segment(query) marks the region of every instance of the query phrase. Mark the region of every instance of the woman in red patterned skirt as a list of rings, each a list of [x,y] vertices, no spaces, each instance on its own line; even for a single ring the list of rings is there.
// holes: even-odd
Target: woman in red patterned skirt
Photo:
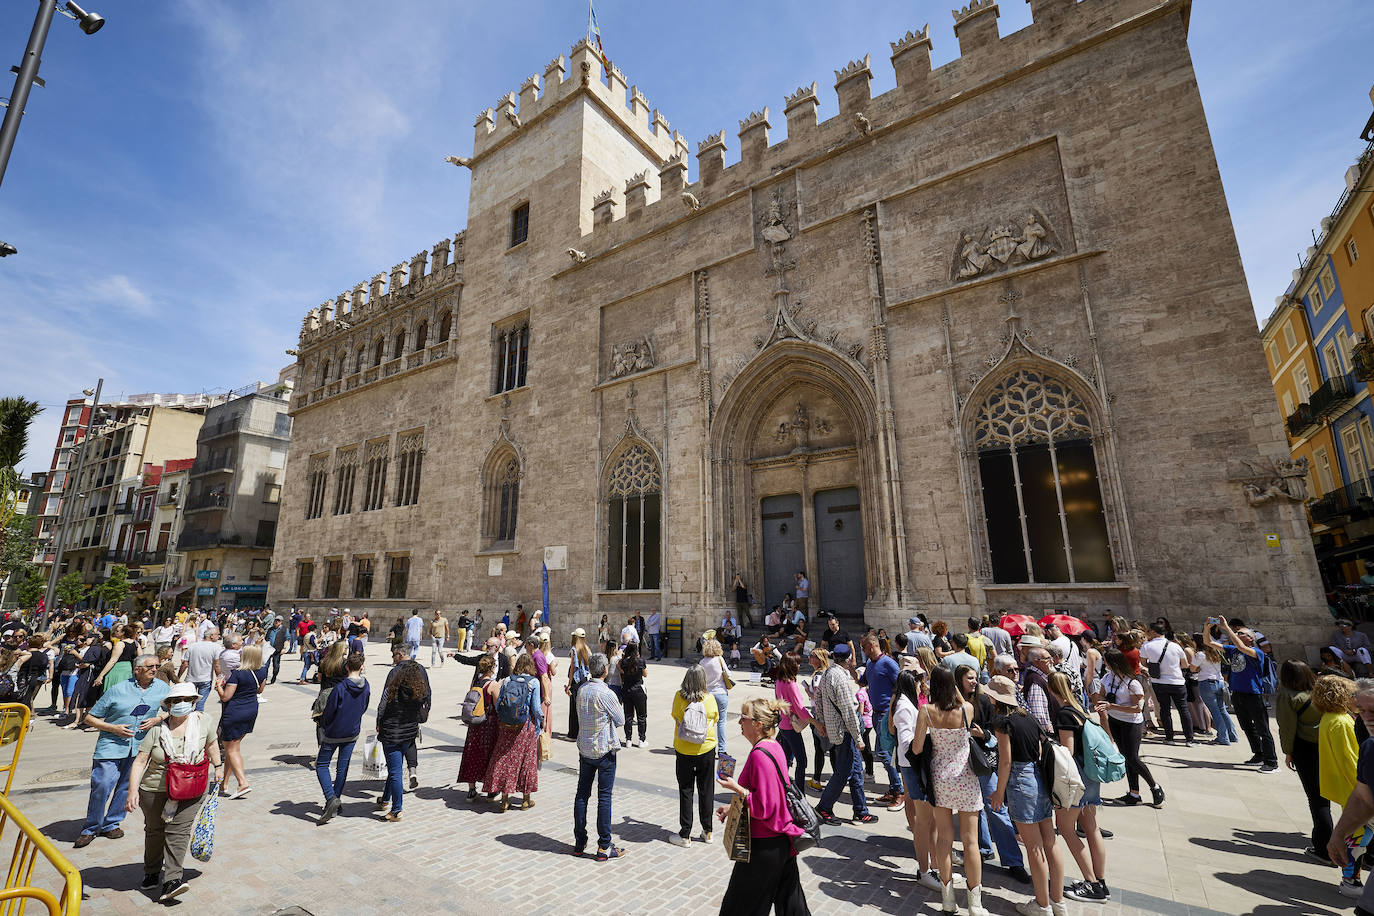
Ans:
[[[486,793],[502,793],[501,809],[503,813],[509,808],[510,795],[518,792],[523,796],[522,809],[533,808],[532,792],[537,791],[539,758],[538,736],[543,722],[540,688],[533,659],[527,653],[517,657],[512,675],[501,686],[497,699],[497,733],[489,764],[483,781]]]
[[[460,767],[456,781],[469,783],[467,798],[471,802],[477,798],[476,783],[485,777],[497,735],[497,721],[496,712],[498,685],[494,677],[495,659],[490,655],[483,655],[478,659],[473,687],[482,689],[485,718],[482,722],[468,726]]]

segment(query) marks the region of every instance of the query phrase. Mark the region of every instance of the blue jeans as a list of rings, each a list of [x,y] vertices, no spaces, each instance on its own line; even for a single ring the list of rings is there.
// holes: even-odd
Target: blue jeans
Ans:
[[[661,634],[648,634],[647,636],[650,658],[656,660],[662,659],[661,648]]]
[[[1001,865],[1005,868],[1024,866],[1024,860],[1008,810],[1005,805],[1000,811],[992,811],[989,800],[996,788],[998,779],[996,771],[979,778],[984,805],[979,814],[979,851],[990,852],[995,842]]]
[[[406,644],[409,651],[409,659],[413,661],[417,659],[420,646],[419,640],[414,640],[414,641],[407,639]]]
[[[784,751],[787,763],[795,768],[794,784],[800,789],[804,790],[806,783],[807,753],[804,740],[797,731],[790,729],[779,729],[776,734],[778,740]]]
[[[315,664],[316,658],[316,652],[308,650],[302,652],[302,661],[303,665],[299,680],[304,681],[306,680],[311,667]]]
[[[316,771],[326,802],[334,798],[342,796],[348,773],[351,758],[355,745],[353,741],[341,744],[321,743],[316,757]],[[331,781],[329,765],[337,750],[337,758],[334,775]],[[390,760],[388,760],[388,768],[390,777]]]
[[[274,652],[269,660],[268,664],[264,666],[264,681],[266,678],[266,669],[271,668],[271,679],[274,683],[278,678],[280,673],[281,661],[284,650]]]
[[[1234,723],[1225,706],[1223,685],[1217,680],[1198,681],[1197,687],[1200,696],[1212,718],[1216,737],[1214,739],[1217,744],[1229,744],[1237,741],[1238,737]]]
[[[287,638],[286,651],[289,652],[293,652],[297,649],[298,643],[298,634],[294,627],[288,632]]]
[[[402,809],[403,795],[404,752],[414,744],[413,740],[397,745],[382,744],[387,767],[387,775],[380,803],[391,803],[393,813],[399,813]]]
[[[93,759],[87,815],[81,834],[88,835],[105,832],[118,828],[126,814],[125,807],[128,797],[130,772],[135,756],[114,759]]]
[[[76,682],[79,676],[77,672],[73,672],[68,674],[63,674],[60,678],[62,695],[65,700],[70,700],[75,688]]]
[[[611,846],[612,794],[618,757],[613,751],[597,759],[579,758],[579,773],[574,805],[574,837],[576,850],[585,850],[588,840],[587,823],[587,809],[593,778],[597,783],[597,826],[599,850],[609,850]]]
[[[711,692],[718,708],[717,735],[717,756],[726,752],[726,716],[729,699],[729,691],[722,690]]]
[[[817,808],[833,814],[833,807],[847,783],[851,793],[855,818],[868,814],[864,791],[864,774],[861,756],[854,738],[846,733],[841,743],[834,746],[834,771],[823,791]]]
[[[888,779],[891,793],[898,794],[903,793],[903,783],[899,772],[893,761],[893,754],[896,744],[896,737],[890,734],[888,728],[890,712],[884,712],[875,723],[876,736],[877,738],[874,753],[878,761],[884,766]]]
[[[213,680],[204,684],[196,683],[194,685],[198,692],[198,699],[195,707],[196,711],[203,712],[208,696],[213,684]]]

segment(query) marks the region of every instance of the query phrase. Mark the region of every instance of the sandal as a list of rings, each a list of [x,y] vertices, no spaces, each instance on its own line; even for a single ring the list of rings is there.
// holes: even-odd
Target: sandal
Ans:
[[[595,861],[602,862],[614,859],[623,858],[626,854],[626,850],[613,845],[607,850],[598,849],[595,857]]]
[[[535,805],[534,799],[527,798],[518,806],[522,810],[527,810],[533,808]]]
[[[228,797],[232,800],[245,798],[252,790],[252,786],[241,786],[238,791]]]

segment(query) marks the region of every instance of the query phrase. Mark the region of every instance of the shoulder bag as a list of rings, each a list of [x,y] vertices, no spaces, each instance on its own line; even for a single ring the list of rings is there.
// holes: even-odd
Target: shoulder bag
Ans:
[[[183,738],[183,754],[175,755],[171,749],[169,733],[165,726],[160,726],[159,742],[165,757],[165,780],[168,799],[175,801],[185,801],[197,799],[204,795],[208,786],[210,765],[202,743],[201,716],[197,713],[192,713]],[[199,761],[193,762],[197,756]]]
[[[998,766],[997,751],[989,748],[987,744],[970,733],[968,737],[969,747],[969,767],[975,775],[981,778],[996,772]],[[963,712],[964,728],[969,728],[966,708]]]
[[[819,845],[821,840],[819,817],[802,792],[784,773],[773,755],[765,752],[765,756],[772,762],[777,772],[783,789],[785,802],[793,824],[803,830],[802,834],[792,838],[794,851],[800,853]]]

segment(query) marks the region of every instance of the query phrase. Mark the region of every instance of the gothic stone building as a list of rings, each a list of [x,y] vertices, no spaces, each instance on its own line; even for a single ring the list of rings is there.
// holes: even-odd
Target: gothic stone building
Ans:
[[[808,570],[813,603],[892,628],[917,609],[956,620],[990,608],[1162,614],[1195,626],[1206,613],[1239,614],[1291,646],[1324,611],[1300,490],[1274,462],[1288,453],[1255,332],[1242,269],[1186,41],[1189,4],[1175,0],[1032,0],[1033,25],[1000,37],[996,2],[986,0],[954,14],[960,57],[932,70],[928,29],[891,44],[897,87],[872,98],[868,55],[835,72],[839,115],[820,123],[815,82],[785,99],[786,140],[771,143],[768,107],[739,122],[740,160],[726,167],[724,130],[697,144],[697,182],[687,184],[688,144],[586,41],[478,116],[471,168],[467,230],[308,313],[300,336],[294,426],[271,588],[274,604],[364,606],[383,619],[391,609],[538,606],[543,562],[558,631],[657,605],[695,633],[729,605],[736,571],[771,606]]]

